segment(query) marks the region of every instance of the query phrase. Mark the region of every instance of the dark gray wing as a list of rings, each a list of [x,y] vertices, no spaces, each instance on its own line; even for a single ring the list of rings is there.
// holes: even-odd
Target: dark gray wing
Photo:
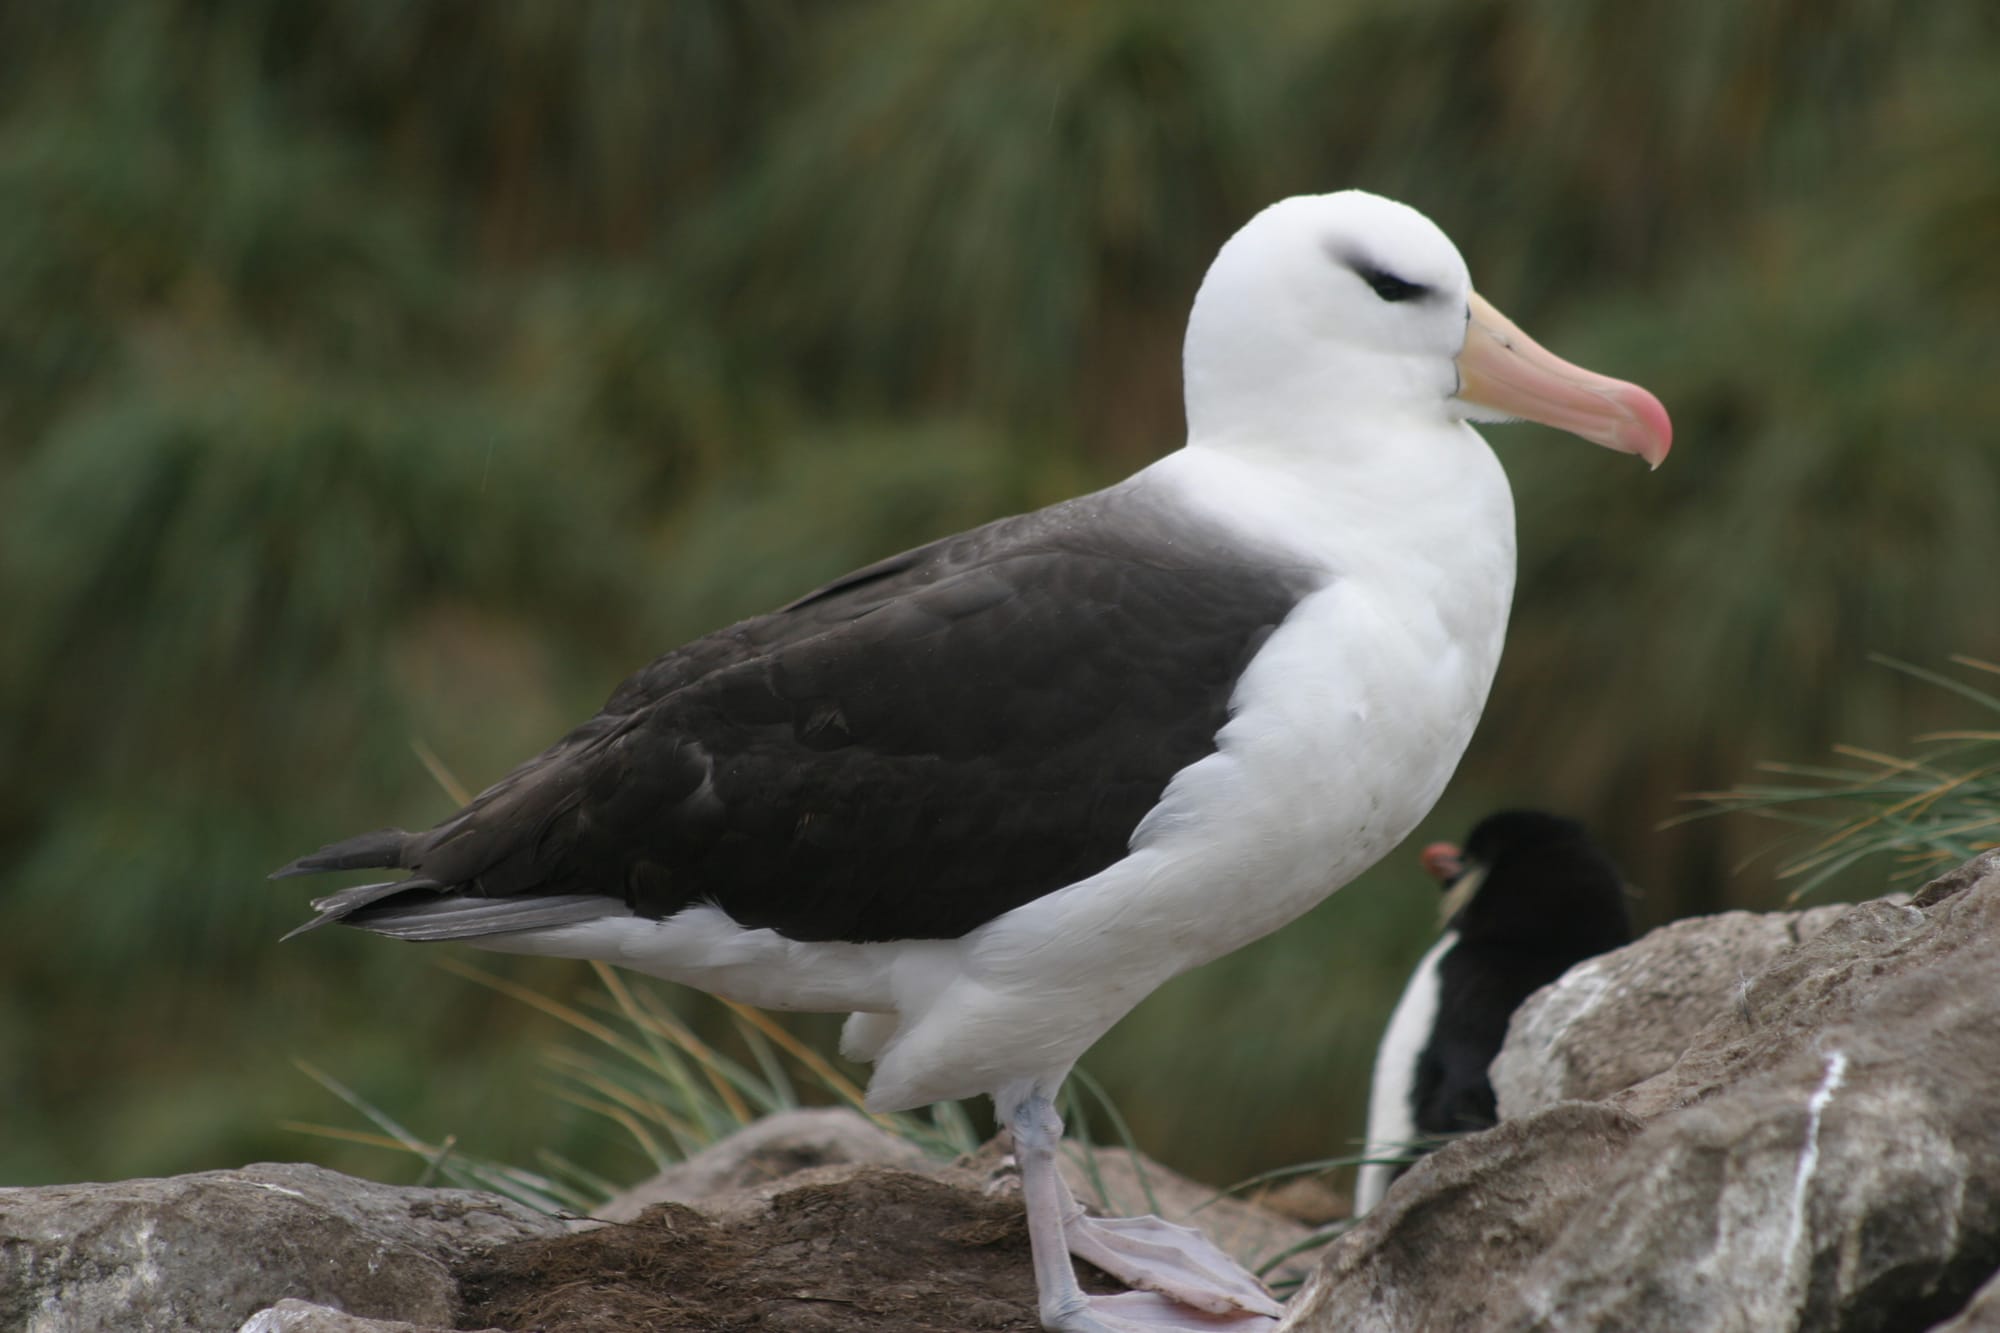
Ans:
[[[621,685],[601,713],[428,833],[375,833],[331,847],[282,871],[398,865],[427,881],[406,899],[374,897],[345,916],[354,925],[459,898],[612,897],[643,916],[666,917],[698,902],[716,903],[738,922],[806,940],[949,939],[1122,858],[1133,831],[1175,773],[1211,751],[1242,666],[1319,577],[1277,566],[1128,485],[970,531],[860,570],[774,613],[740,623],[665,655]]]

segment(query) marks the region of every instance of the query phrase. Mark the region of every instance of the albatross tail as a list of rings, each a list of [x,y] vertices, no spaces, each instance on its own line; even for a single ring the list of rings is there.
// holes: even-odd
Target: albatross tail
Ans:
[[[462,940],[537,930],[630,913],[622,901],[595,894],[483,896],[474,885],[449,885],[424,875],[351,887],[312,901],[315,917],[287,934],[285,940],[334,922],[394,938],[428,942]],[[410,866],[407,854],[421,837],[398,829],[383,829],[337,842],[294,861],[272,874],[273,879],[325,872],[364,869],[401,869]]]

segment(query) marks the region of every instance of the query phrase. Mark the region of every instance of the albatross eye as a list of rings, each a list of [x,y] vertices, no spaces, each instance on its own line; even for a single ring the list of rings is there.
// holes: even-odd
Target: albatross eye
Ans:
[[[1420,299],[1430,294],[1431,289],[1423,284],[1409,282],[1381,269],[1366,265],[1356,265],[1356,271],[1380,299],[1389,302],[1403,302]]]

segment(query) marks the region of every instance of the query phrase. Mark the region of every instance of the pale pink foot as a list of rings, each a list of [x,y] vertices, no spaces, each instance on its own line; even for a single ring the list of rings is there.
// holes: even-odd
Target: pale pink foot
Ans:
[[[1153,1218],[1099,1220],[1085,1216],[1059,1175],[1055,1157],[1063,1126],[1046,1094],[1031,1093],[1001,1111],[1014,1137],[1029,1228],[1042,1324],[1053,1333],[1155,1333],[1176,1329],[1194,1333],[1264,1333],[1275,1328],[1281,1308],[1255,1279],[1198,1232]],[[1109,1296],[1087,1296],[1076,1282],[1072,1252],[1140,1290]]]

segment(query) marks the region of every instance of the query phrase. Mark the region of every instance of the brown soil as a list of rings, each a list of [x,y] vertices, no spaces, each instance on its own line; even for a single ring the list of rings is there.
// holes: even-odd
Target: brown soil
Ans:
[[[459,1327],[527,1333],[716,1333],[756,1330],[762,1333],[966,1333],[973,1330],[1038,1330],[1025,1218],[1018,1198],[995,1199],[920,1175],[873,1168],[834,1184],[809,1184],[774,1196],[766,1208],[727,1222],[672,1203],[648,1210],[637,1220],[569,1236],[502,1247],[474,1261],[459,1275],[465,1307]],[[1085,1269],[1086,1289],[1112,1292],[1121,1288]]]

